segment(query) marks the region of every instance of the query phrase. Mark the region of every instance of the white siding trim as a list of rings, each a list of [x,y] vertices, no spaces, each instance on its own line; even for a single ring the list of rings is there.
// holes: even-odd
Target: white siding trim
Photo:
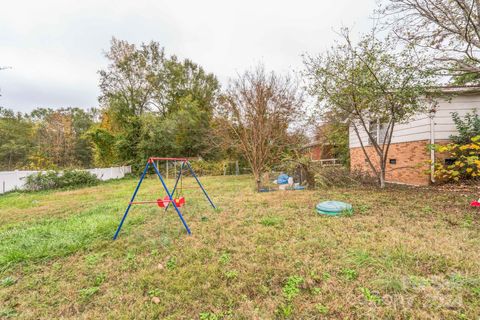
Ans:
[[[454,96],[450,100],[444,99],[437,100],[437,109],[434,118],[434,126],[436,139],[441,140],[448,140],[450,136],[456,134],[457,131],[451,115],[454,112],[458,112],[461,117],[475,109],[480,114],[480,94],[474,94],[476,95]],[[411,120],[405,123],[396,124],[392,136],[392,143],[410,142],[426,140],[430,140],[430,119],[428,113],[420,113],[413,116]],[[350,127],[349,134],[349,148],[361,147],[360,142],[352,127]],[[357,126],[358,128],[361,140],[365,146],[369,146],[368,136],[361,126]]]

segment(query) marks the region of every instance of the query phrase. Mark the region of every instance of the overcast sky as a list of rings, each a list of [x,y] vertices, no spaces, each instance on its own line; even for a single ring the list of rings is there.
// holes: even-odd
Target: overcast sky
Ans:
[[[224,85],[230,77],[263,61],[268,69],[283,72],[302,69],[302,53],[319,53],[331,45],[336,37],[335,31],[343,26],[352,27],[356,33],[368,30],[372,24],[369,18],[375,7],[375,0],[295,0],[289,1],[269,0],[215,1],[211,0],[167,1],[159,0],[111,1],[97,0],[67,1],[10,1],[2,5],[0,23],[0,66],[9,66],[7,70],[0,71],[0,105],[18,111],[30,111],[36,107],[93,107],[98,105],[98,71],[108,64],[102,52],[107,50],[112,36],[135,43],[153,40],[160,42],[168,54],[175,54],[182,58],[189,58],[203,66],[207,71],[215,73]]]

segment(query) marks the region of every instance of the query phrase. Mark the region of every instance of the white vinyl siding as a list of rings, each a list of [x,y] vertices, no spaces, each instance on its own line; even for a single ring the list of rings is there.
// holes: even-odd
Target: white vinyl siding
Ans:
[[[447,140],[452,135],[457,133],[451,114],[456,111],[462,118],[466,113],[471,112],[475,109],[480,113],[480,93],[473,95],[469,95],[452,97],[450,100],[444,99],[438,101],[437,111],[434,118],[435,128],[435,140]],[[392,143],[409,142],[413,141],[430,140],[430,120],[428,112],[413,116],[407,123],[396,124],[392,137]],[[359,139],[351,126],[349,134],[349,148],[360,147]],[[363,144],[368,146],[368,137],[365,131],[358,127]]]
[[[352,127],[350,127],[349,134],[349,147],[351,148],[355,147],[359,147],[361,146],[358,138],[356,133]],[[363,141],[364,146],[368,145],[368,136],[366,131],[361,128],[361,126],[357,126],[362,143]]]
[[[369,144],[373,144],[372,140],[378,143],[378,121],[370,121],[369,124],[369,134],[370,132],[371,139],[367,140],[369,141]]]

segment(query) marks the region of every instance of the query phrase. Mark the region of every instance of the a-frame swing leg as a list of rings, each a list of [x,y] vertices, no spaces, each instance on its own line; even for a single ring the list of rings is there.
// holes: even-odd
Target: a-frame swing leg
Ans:
[[[208,194],[199,180],[193,169],[188,161],[185,161],[186,164],[189,169],[189,170],[193,176],[196,180],[198,184],[202,190],[207,199],[210,203],[213,208],[216,209],[216,207],[210,198]]]
[[[153,166],[157,175],[159,178],[170,200],[185,228],[188,234],[191,234],[191,232],[179,209],[175,203],[172,197],[172,195],[169,191],[155,163],[152,163]]]
[[[142,182],[146,174],[149,167],[150,162],[147,162],[147,163],[144,170],[142,174],[135,190],[132,196],[131,200],[128,205],[121,221],[117,229],[113,238],[113,240],[116,240],[118,236],[124,222],[128,214],[131,207],[132,203],[134,200]]]

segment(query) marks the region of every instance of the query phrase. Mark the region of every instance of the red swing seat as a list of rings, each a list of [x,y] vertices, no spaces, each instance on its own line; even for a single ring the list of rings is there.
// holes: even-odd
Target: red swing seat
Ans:
[[[171,200],[170,200],[168,196],[165,196],[164,199],[157,199],[157,205],[162,208],[166,207]],[[173,198],[173,202],[174,201],[176,206],[179,207],[180,207],[185,204],[185,198],[182,196],[178,198]]]

